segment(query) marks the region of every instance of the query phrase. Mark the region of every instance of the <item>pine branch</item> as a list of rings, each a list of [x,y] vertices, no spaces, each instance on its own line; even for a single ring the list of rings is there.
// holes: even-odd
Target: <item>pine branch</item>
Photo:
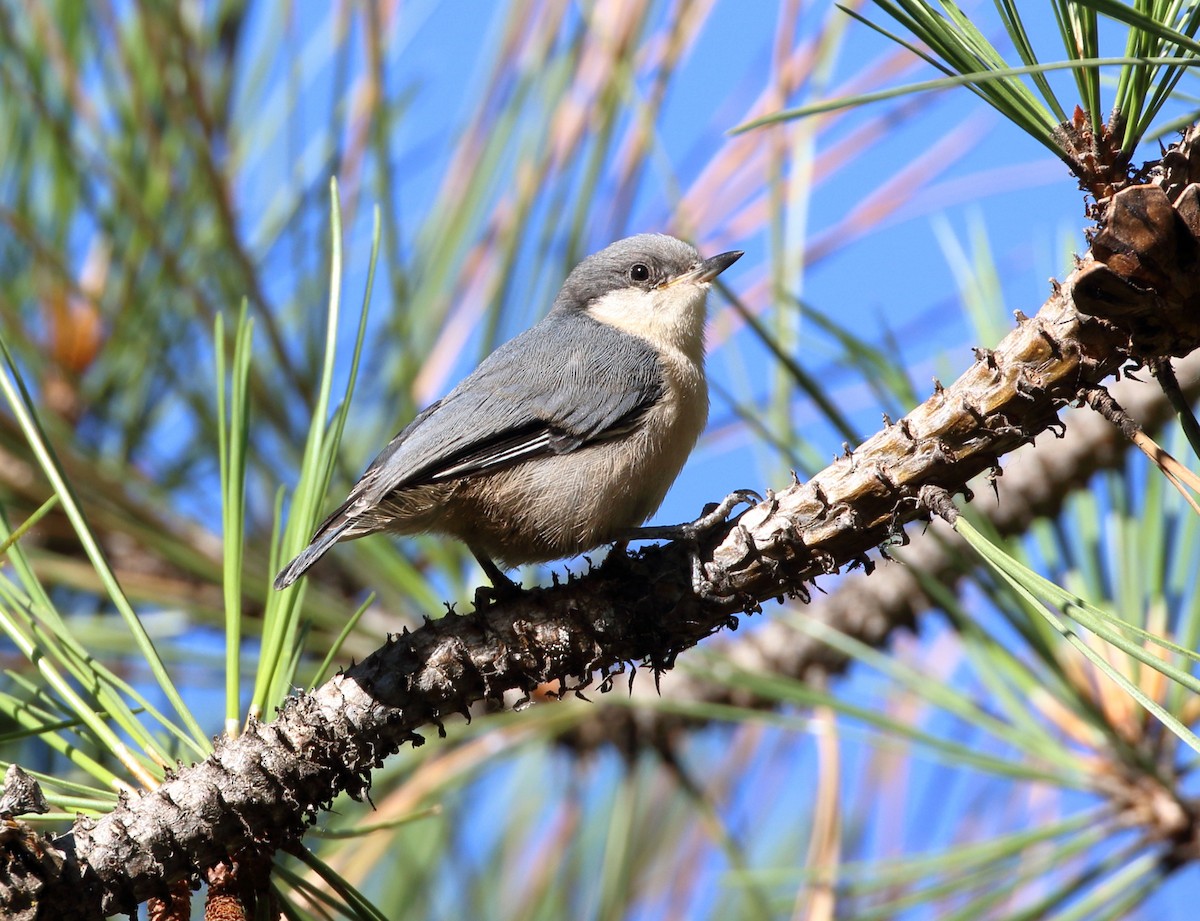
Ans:
[[[33,843],[11,828],[0,872],[0,913],[7,917],[99,918],[102,912],[129,911],[148,897],[170,898],[169,887],[178,880],[198,881],[205,868],[227,857],[260,857],[295,845],[309,822],[341,791],[362,796],[372,771],[403,743],[420,743],[418,731],[482,701],[558,680],[582,690],[598,675],[604,690],[635,661],[668,670],[679,653],[778,595],[808,598],[808,586],[820,576],[866,560],[869,550],[898,535],[906,522],[929,517],[920,497],[964,491],[971,477],[996,466],[998,458],[1048,430],[1062,435],[1057,411],[1126,364],[1188,354],[1199,344],[1200,188],[1190,161],[1200,158],[1200,131],[1194,130],[1160,164],[1152,184],[1124,189],[1097,206],[1104,218],[1089,253],[1031,320],[1024,317],[994,350],[977,350],[978,361],[955,382],[803,484],[793,484],[744,514],[701,552],[707,592],[694,593],[690,549],[675,543],[622,558],[579,578],[465,615],[452,614],[396,639],[311,694],[289,700],[271,725],[253,724],[242,738],[220,744],[212,757],[165,780],[158,789],[126,801],[98,822],[80,819],[69,836]]]

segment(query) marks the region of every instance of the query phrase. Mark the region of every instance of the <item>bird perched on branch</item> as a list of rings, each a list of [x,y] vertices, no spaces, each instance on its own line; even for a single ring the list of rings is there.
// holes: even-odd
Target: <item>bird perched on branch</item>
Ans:
[[[292,584],[337,542],[383,531],[400,534],[445,533],[466,543],[496,586],[511,585],[493,560],[508,567],[569,557],[606,543],[638,537],[637,529],[656,511],[698,439],[707,419],[708,395],[704,369],[705,300],[711,281],[743,255],[739,250],[702,259],[693,246],[666,235],[644,234],[624,239],[583,260],[568,276],[545,319],[495,350],[447,396],[425,409],[382,450],[340,506],[318,527],[309,545],[275,579],[277,590]],[[668,536],[668,529],[658,528],[653,536]]]

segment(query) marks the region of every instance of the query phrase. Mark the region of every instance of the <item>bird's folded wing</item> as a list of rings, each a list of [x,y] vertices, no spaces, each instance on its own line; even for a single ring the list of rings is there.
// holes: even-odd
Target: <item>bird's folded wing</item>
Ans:
[[[651,346],[584,317],[561,319],[552,331],[536,327],[497,350],[466,380],[397,435],[365,472],[346,505],[352,508],[375,504],[394,489],[500,469],[537,456],[566,453],[628,432],[646,410],[661,398],[664,388],[661,367]],[[591,324],[584,330],[571,328],[573,324]]]

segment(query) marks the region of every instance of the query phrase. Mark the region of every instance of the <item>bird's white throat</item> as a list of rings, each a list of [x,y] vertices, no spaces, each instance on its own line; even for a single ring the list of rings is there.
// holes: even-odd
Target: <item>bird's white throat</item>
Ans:
[[[646,341],[658,351],[665,347],[679,351],[691,361],[699,365],[703,363],[707,292],[710,285],[684,282],[648,291],[636,288],[625,288],[609,292],[589,305],[585,312],[594,319]]]

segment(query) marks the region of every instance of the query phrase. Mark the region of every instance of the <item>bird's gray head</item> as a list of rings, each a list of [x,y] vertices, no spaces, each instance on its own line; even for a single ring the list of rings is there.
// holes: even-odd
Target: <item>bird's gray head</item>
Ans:
[[[693,361],[702,361],[706,294],[712,280],[743,255],[740,251],[728,252],[704,260],[692,245],[662,234],[641,234],[620,240],[583,260],[569,275],[553,305],[556,311],[582,311],[596,320],[648,341],[657,350],[670,349],[682,351]]]

